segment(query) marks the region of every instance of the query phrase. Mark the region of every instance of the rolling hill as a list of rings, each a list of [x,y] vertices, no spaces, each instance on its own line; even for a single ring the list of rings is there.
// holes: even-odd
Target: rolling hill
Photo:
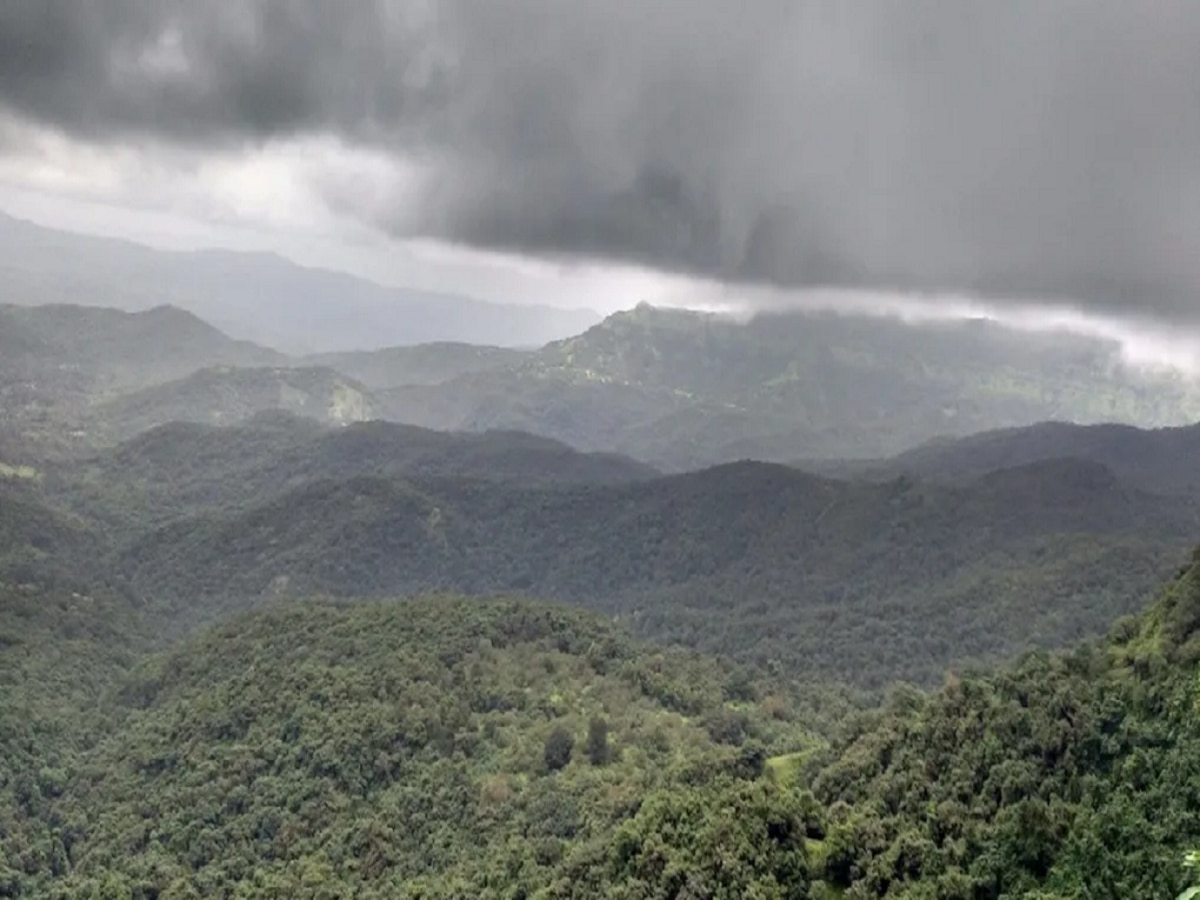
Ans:
[[[553,440],[520,433],[446,433],[380,421],[349,423],[345,427],[327,428],[312,419],[273,410],[255,415],[238,425],[226,427],[178,421],[150,429],[123,443],[52,470],[45,489],[97,517],[127,529],[165,522],[188,512],[221,511],[250,506],[281,493],[316,481],[366,476],[401,478],[454,478],[539,485],[564,484],[617,484],[656,477],[657,471],[627,458],[605,454],[583,454]]]
[[[95,440],[95,405],[124,394],[185,377],[206,366],[265,366],[282,362],[280,355],[248,343],[236,341],[192,315],[176,308],[158,307],[139,313],[71,305],[24,307],[0,305],[0,426],[5,442],[21,448],[27,462],[39,463],[43,457],[69,455]]]
[[[1183,562],[1199,528],[1189,428],[1152,432],[1051,425],[918,448],[903,466],[847,481],[766,463],[738,462],[667,476],[624,456],[582,453],[551,438],[516,432],[446,433],[333,413],[422,398],[479,429],[517,414],[579,442],[634,442],[675,460],[699,458],[753,420],[743,446],[790,445],[796,435],[858,447],[920,432],[930,421],[860,404],[898,364],[845,353],[853,342],[805,319],[824,356],[844,394],[823,394],[814,372],[776,382],[768,335],[731,347],[732,323],[715,323],[710,351],[694,355],[694,317],[638,309],[631,328],[521,355],[454,348],[440,370],[422,350],[347,356],[381,388],[230,340],[177,309],[134,315],[89,310],[6,310],[0,322],[5,420],[0,426],[0,897],[542,897],[1034,897],[1171,896],[1188,882],[1179,857],[1200,842],[1196,698],[1200,578],[1194,559],[1147,610],[1151,586]],[[912,376],[891,387],[953,401],[981,418],[1067,403],[1085,411],[1113,399],[1149,418],[1187,408],[1185,385],[1141,389],[1095,372],[1104,356],[1060,359],[1037,345],[989,359],[993,331],[950,331],[966,359],[938,358],[915,332]],[[122,443],[47,455],[38,435],[89,426]],[[1031,653],[1011,668],[981,673],[979,663],[1087,640],[1070,654]],[[943,687],[931,693],[893,685],[882,708],[849,714],[898,678]],[[667,320],[680,334],[645,342]],[[1038,360],[1034,375],[1002,368]]]
[[[345,424],[375,418],[375,404],[367,388],[331,369],[286,367],[252,368],[219,367],[201,369],[183,378],[122,395],[106,402],[93,411],[94,428],[109,435],[128,436],[166,423],[199,421],[214,424],[234,424],[262,412],[279,410],[303,416],[325,424]]]
[[[924,479],[966,481],[995,470],[1059,458],[1075,458],[1103,464],[1124,481],[1148,491],[1166,493],[1193,492],[1200,488],[1200,426],[1193,425],[1147,430],[1113,424],[1083,426],[1062,422],[1045,422],[1026,427],[984,432],[962,438],[933,441],[885,460],[859,461],[798,461],[797,467],[828,474],[887,480],[902,475]]]
[[[135,388],[179,378],[205,366],[261,366],[281,363],[282,355],[247,342],[234,340],[190,313],[165,305],[134,313],[76,305],[48,305],[25,307],[0,305],[0,331],[6,343],[2,366],[5,371],[23,368],[40,373],[57,370],[81,373],[101,388],[111,390]]]
[[[138,652],[137,619],[103,599],[21,594],[0,583],[0,684],[0,887],[10,896],[339,896],[425,898],[756,897],[1172,897],[1187,887],[1191,874],[1178,862],[1200,837],[1200,718],[1196,711],[1200,576],[1193,562],[1141,616],[1117,620],[1108,636],[1064,654],[1032,653],[1012,668],[951,678],[932,694],[898,686],[882,708],[850,716],[833,702],[841,726],[805,714],[818,695],[702,656],[637,644],[615,625],[559,606],[444,596],[353,603],[299,602],[232,618],[157,655]]]
[[[1200,526],[1200,512],[1190,500],[1159,497],[1125,487],[1098,464],[1067,460],[997,472],[968,486],[941,487],[910,482],[847,483],[810,476],[782,466],[748,463],[632,483],[540,486],[459,478],[389,478],[377,474],[319,479],[233,507],[184,516],[132,541],[117,563],[139,594],[163,599],[192,621],[277,596],[386,596],[436,590],[489,594],[514,592],[573,601],[626,619],[640,633],[783,668],[810,677],[834,677],[873,687],[897,677],[928,681],[961,660],[1003,658],[1030,646],[1061,646],[1140,606],[1146,592],[1177,560]]]
[[[1022,426],[1049,418],[1124,421],[1153,426],[1180,424],[1200,415],[1200,389],[1189,380],[1141,375],[1120,365],[1115,345],[1064,335],[1024,336],[984,322],[918,327],[886,320],[797,313],[763,315],[746,322],[696,313],[640,307],[611,317],[581,335],[531,351],[448,343],[292,358],[233,339],[184,311],[164,306],[136,314],[74,306],[0,307],[0,394],[16,435],[49,446],[110,442],[167,421],[231,422],[265,409],[282,408],[327,422],[379,418],[445,431],[527,431],[588,451],[620,453],[672,472],[735,460],[865,459],[901,452],[939,436],[961,436],[996,426]],[[1094,458],[1124,473],[1119,442],[1137,437],[1111,430],[1107,436],[1073,442],[1044,432],[1029,438],[1022,452],[972,445],[966,452],[982,465],[1027,463],[1053,455]],[[807,462],[822,472],[858,474],[880,466],[864,462],[860,467]],[[1143,481],[1157,464],[1150,446],[1142,456]],[[904,464],[920,475],[930,470],[915,455]]]
[[[53,697],[34,679],[48,668],[41,665],[15,680],[17,693],[1,706],[0,785],[0,887],[10,896],[200,896],[235,892],[261,896],[462,897],[552,890],[554,896],[601,895],[664,878],[655,866],[665,853],[700,877],[740,890],[808,878],[802,806],[761,777],[768,754],[810,745],[812,738],[770,683],[716,660],[636,644],[615,626],[559,607],[443,596],[351,605],[306,602],[238,618],[135,665],[120,652],[130,633],[111,629],[65,639],[44,621],[22,627],[19,637],[54,653],[71,689]],[[664,805],[694,804],[702,796],[706,805],[739,809],[749,847],[714,867],[689,834],[673,839],[658,832]],[[659,834],[646,859],[621,849],[637,833]],[[13,700],[38,713],[34,719],[9,717]],[[10,650],[0,661],[0,678],[14,673]],[[755,844],[763,839],[776,848],[768,859]],[[13,600],[5,596],[0,627]]]

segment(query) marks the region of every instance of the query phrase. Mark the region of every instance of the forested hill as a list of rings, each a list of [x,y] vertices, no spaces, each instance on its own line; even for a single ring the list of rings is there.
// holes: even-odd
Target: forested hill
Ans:
[[[938,487],[909,482],[862,484],[824,480],[781,466],[747,463],[632,483],[542,486],[465,478],[319,478],[245,504],[184,517],[129,542],[115,563],[137,591],[202,621],[216,609],[238,608],[272,597],[327,593],[343,596],[382,596],[441,588],[477,593],[514,592],[574,601],[627,619],[640,633],[726,653],[818,678],[843,678],[875,686],[897,677],[927,681],[962,659],[1001,659],[1030,646],[1058,646],[1094,633],[1120,614],[1136,609],[1200,527],[1195,504],[1129,490],[1096,464],[1060,461],[999,473],[966,487]],[[88,502],[118,508],[144,500],[137,477],[120,489],[112,472]]]
[[[902,476],[943,481],[967,481],[993,471],[1062,458],[1088,460],[1108,467],[1124,482],[1156,493],[1175,494],[1200,490],[1200,426],[1192,425],[1171,428],[1141,429],[1118,424],[1079,425],[1063,422],[1045,422],[1026,427],[989,431],[963,438],[935,440],[885,460],[861,461],[828,461],[800,460],[795,463],[799,468],[832,476],[886,480]]]
[[[895,692],[888,710],[867,717],[813,766],[815,794],[829,810],[825,872],[852,897],[1175,898],[1191,876],[1180,864],[1184,851],[1200,841],[1200,572],[1194,563],[1162,595],[1144,616],[1117,621],[1107,641],[1087,644],[1064,656],[1035,654],[1011,670],[950,680],[942,690],[928,696],[905,690]]]
[[[1200,838],[1200,572],[1192,566],[1140,617],[1119,620],[1108,638],[1063,655],[1034,654],[1010,670],[951,678],[934,694],[896,688],[884,709],[848,718],[843,729],[815,712],[817,693],[691,654],[636,645],[611,624],[560,607],[448,597],[351,603],[301,602],[237,617],[137,665],[139,612],[111,596],[71,596],[0,586],[0,677],[6,687],[0,722],[0,891],[11,897],[379,897],[440,898],[743,897],[782,898],[1174,897],[1191,876],[1179,863]]]
[[[224,511],[257,505],[279,494],[317,481],[365,476],[399,478],[455,478],[534,485],[571,484],[615,484],[657,477],[658,471],[617,454],[584,454],[552,440],[521,433],[448,433],[380,421],[358,422],[328,430],[309,418],[278,412],[260,413],[233,427],[179,421],[153,428],[125,442],[52,469],[46,491],[110,523],[119,521],[125,529],[145,528],[200,511]]]
[[[409,346],[391,347],[379,350],[322,354],[298,360],[303,364],[333,368],[375,389],[394,388],[407,385],[431,385],[443,383],[459,376],[492,371],[524,361],[533,351],[464,343],[436,342]]]
[[[98,702],[87,690],[123,667],[110,629],[83,618],[74,637],[34,631],[0,605],[0,623],[60,654],[58,668],[77,679],[74,692],[51,693],[37,680],[50,666],[13,672],[9,652],[0,658],[0,675],[18,677],[0,713],[26,711],[0,723],[0,895],[11,897],[154,897],[389,898],[678,896],[685,884],[702,896],[806,896],[810,876],[805,834],[813,819],[799,798],[762,778],[770,755],[810,747],[812,738],[783,693],[730,666],[681,652],[638,646],[611,625],[561,608],[443,596],[399,602],[291,605],[229,622],[139,666]]]

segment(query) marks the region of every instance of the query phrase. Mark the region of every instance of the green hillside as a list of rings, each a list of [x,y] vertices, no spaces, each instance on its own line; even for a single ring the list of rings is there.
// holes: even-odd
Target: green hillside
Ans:
[[[556,441],[520,433],[446,433],[380,421],[354,423],[328,429],[311,418],[273,411],[255,414],[238,425],[226,427],[187,422],[174,422],[147,430],[124,443],[50,469],[43,480],[46,493],[123,532],[141,532],[191,513],[252,507],[283,492],[317,481],[362,476],[406,478],[461,478],[532,485],[575,484],[615,484],[651,478],[659,474],[649,467],[613,454],[582,454]]]
[[[852,481],[746,460],[668,476],[628,457],[569,447],[618,444],[676,464],[741,447],[791,447],[799,434],[842,446],[880,448],[933,427],[927,400],[958,425],[1049,408],[1168,418],[1191,409],[1183,384],[1143,394],[1099,351],[1026,343],[972,325],[936,340],[914,331],[877,359],[860,321],[791,317],[758,327],[641,309],[576,340],[442,381],[371,390],[333,369],[208,362],[246,349],[171,311],[146,318],[55,310],[0,325],[0,767],[0,897],[105,900],[362,897],[677,900],[891,897],[924,900],[1174,897],[1188,882],[1182,854],[1200,845],[1199,557],[1146,609],[1164,575],[1180,568],[1199,529],[1188,429],[1151,433],[1049,426],[924,447],[906,456],[913,469],[851,465]],[[415,398],[468,430],[449,433],[357,417]],[[813,333],[786,337],[806,356],[773,356],[772,341],[801,321]],[[190,344],[136,348],[165,322]],[[379,355],[380,377],[417,363]],[[544,436],[498,429],[515,415]],[[203,359],[198,372],[155,381]],[[908,422],[888,404],[912,404]]]
[[[33,307],[0,306],[0,427],[8,441],[19,443],[33,462],[49,456],[69,456],[105,437],[114,423],[97,419],[95,405],[127,393],[184,377],[208,366],[269,366],[283,361],[281,355],[248,343],[233,340],[196,317],[172,307],[159,306],[137,313],[64,304]]]
[[[7,580],[8,573],[0,574],[0,897],[46,897],[42,890],[50,873],[65,874],[69,865],[68,848],[83,829],[80,819],[66,820],[52,809],[82,762],[111,724],[100,706],[107,694],[151,642],[150,632],[135,605],[98,584],[93,589],[56,587],[26,570],[18,584]]]
[[[849,717],[835,699],[692,654],[633,643],[617,626],[562,607],[439,596],[403,601],[299,602],[231,619],[167,651],[138,661],[140,615],[119,600],[0,590],[1,675],[8,686],[0,701],[0,891],[10,897],[275,897],[778,898],[1175,897],[1191,876],[1179,863],[1200,838],[1200,672],[1200,566],[1186,569],[1143,616],[1118,620],[1110,637],[1063,655],[1033,654],[1011,669],[953,678],[933,694],[897,687],[883,708]]]
[[[886,319],[797,313],[761,315],[747,321],[645,306],[611,316],[582,334],[529,351],[446,343],[291,358],[229,337],[186,312],[165,306],[138,313],[66,305],[0,308],[0,397],[10,416],[9,428],[41,449],[68,455],[124,439],[137,431],[176,420],[229,424],[263,410],[282,409],[330,423],[382,418],[446,431],[523,431],[563,442],[580,450],[620,453],[666,470],[683,470],[748,458],[778,461],[868,459],[889,456],[936,438],[1058,419],[1085,423],[1123,422],[1144,427],[1187,424],[1200,417],[1200,392],[1190,379],[1141,373],[1122,364],[1117,345],[1065,334],[1033,336],[983,322],[914,326]],[[1120,468],[1120,439],[1111,453],[1079,441],[1079,452],[1053,439],[1037,442],[1042,449],[1010,453],[1008,465],[1075,454]],[[1143,461],[1143,485],[1155,480]],[[913,458],[913,471],[929,471]]]
[[[864,461],[796,461],[796,465],[806,470],[837,476],[884,480],[901,476],[948,481],[966,481],[996,470],[1067,457],[1092,461],[1106,466],[1124,482],[1142,489],[1167,494],[1200,490],[1200,426],[1193,425],[1145,430],[1116,424],[1080,425],[1063,422],[1047,422],[1025,427],[983,432],[962,438],[932,441],[885,460]]]
[[[1144,617],[1118,620],[1108,641],[1087,644],[1064,656],[1033,655],[1012,670],[952,680],[934,695],[896,692],[888,710],[862,721],[814,765],[813,791],[829,811],[824,863],[830,879],[854,897],[980,897],[1079,898],[1176,897],[1190,878],[1179,862],[1200,837],[1200,572],[1194,565],[1166,590]]]
[[[68,368],[97,380],[103,388],[129,389],[182,377],[199,368],[212,365],[257,366],[276,364],[284,358],[279,354],[243,341],[236,341],[190,313],[170,306],[158,306],[135,314],[110,309],[63,304],[28,307],[0,305],[0,333],[20,335],[25,355],[5,354],[4,368],[22,363],[43,369]]]
[[[900,481],[880,485],[823,480],[780,466],[747,463],[627,484],[546,487],[458,478],[400,480],[374,476],[316,480],[243,506],[178,519],[145,536],[132,538],[116,564],[138,590],[202,620],[215,609],[240,608],[272,597],[327,593],[342,596],[386,596],[431,590],[522,594],[568,600],[621,617],[642,634],[724,653],[810,677],[878,686],[894,678],[937,680],[946,666],[974,659],[1003,659],[1031,646],[1055,647],[1104,630],[1113,618],[1139,608],[1149,590],[1177,563],[1200,523],[1194,503],[1130,491],[1095,464],[1058,461],[996,474],[967,487],[940,487]]]
[[[50,771],[52,760],[11,758],[16,805],[0,835],[8,866],[0,865],[0,887],[7,896],[499,897],[599,895],[678,879],[790,897],[808,876],[800,802],[760,778],[769,753],[808,745],[808,738],[782,698],[732,668],[702,658],[634,645],[613,627],[559,608],[439,597],[402,602],[295,605],[232,621],[139,666],[104,704],[105,721],[85,758],[72,755]],[[713,801],[744,810],[737,843],[729,844],[717,819],[703,832]],[[700,815],[686,832],[659,832],[663,815]],[[709,840],[729,857],[718,867],[700,851]],[[654,850],[635,848],[652,837]]]

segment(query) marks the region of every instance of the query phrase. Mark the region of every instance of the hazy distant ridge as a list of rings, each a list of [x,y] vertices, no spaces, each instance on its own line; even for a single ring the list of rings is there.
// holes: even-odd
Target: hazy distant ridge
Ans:
[[[320,353],[447,341],[531,348],[581,331],[600,319],[595,311],[537,306],[495,304],[462,296],[389,287],[341,272],[304,267],[275,254],[212,250],[193,252],[161,251],[127,241],[58,231],[0,214],[0,281],[4,286],[3,302],[22,304],[68,303],[136,311],[168,304],[193,312],[236,338],[251,340],[291,354]]]

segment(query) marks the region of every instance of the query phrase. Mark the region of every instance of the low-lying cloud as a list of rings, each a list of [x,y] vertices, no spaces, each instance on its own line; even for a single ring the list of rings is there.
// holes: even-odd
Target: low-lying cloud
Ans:
[[[675,0],[453,0],[338,4],[315,0],[112,0],[100,5],[61,0],[11,0],[0,6],[0,104],[10,116],[92,143],[219,153],[323,137],[395,166],[393,174],[315,179],[312,186],[330,207],[399,235],[539,256],[610,259],[729,282],[981,293],[1001,298],[1063,298],[1106,312],[1196,320],[1200,310],[1200,6],[1188,0],[908,0],[760,0],[745,4]]]

